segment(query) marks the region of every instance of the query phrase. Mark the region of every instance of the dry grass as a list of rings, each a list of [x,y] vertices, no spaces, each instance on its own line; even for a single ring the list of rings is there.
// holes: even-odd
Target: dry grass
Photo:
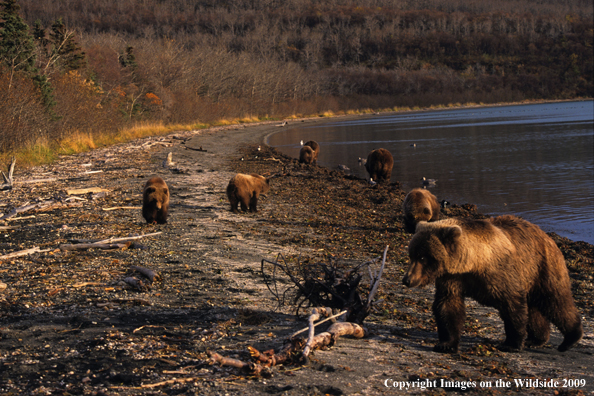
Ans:
[[[266,115],[262,117],[252,116],[245,116],[241,118],[223,119],[210,123],[195,122],[187,124],[165,124],[161,121],[139,123],[129,128],[124,129],[116,133],[97,133],[93,134],[76,131],[71,132],[68,137],[56,142],[37,141],[33,146],[12,153],[0,153],[0,170],[10,163],[10,158],[14,156],[20,167],[27,167],[50,163],[54,161],[61,155],[71,155],[92,150],[98,148],[127,142],[144,137],[167,135],[179,131],[188,131],[208,128],[215,126],[223,126],[255,123],[265,121],[276,121],[280,119]],[[281,119],[290,119],[317,117],[328,118],[340,115],[370,114],[380,112],[400,112],[417,111],[431,109],[439,109],[483,106],[483,103],[468,102],[463,104],[459,103],[452,103],[445,105],[422,107],[398,107],[379,109],[366,108],[335,112],[330,110],[310,115],[292,114]],[[531,101],[525,100],[519,103],[537,102],[542,104],[543,100]]]

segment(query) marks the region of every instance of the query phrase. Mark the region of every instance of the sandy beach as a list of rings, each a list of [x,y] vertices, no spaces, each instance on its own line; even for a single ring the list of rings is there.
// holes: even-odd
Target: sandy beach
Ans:
[[[431,311],[434,288],[408,289],[401,284],[408,260],[407,247],[411,235],[404,232],[400,209],[405,195],[398,183],[371,187],[366,181],[313,165],[304,166],[263,144],[266,136],[279,130],[279,121],[253,125],[227,126],[144,139],[60,159],[55,164],[23,170],[16,167],[14,191],[0,193],[1,212],[35,203],[39,206],[0,222],[0,255],[38,247],[41,252],[0,260],[0,281],[7,287],[0,291],[0,394],[171,395],[178,394],[223,395],[485,394],[589,394],[594,392],[594,375],[590,367],[594,353],[593,246],[552,235],[567,259],[575,300],[583,319],[585,338],[567,353],[557,352],[562,336],[555,328],[547,345],[517,353],[502,353],[495,348],[504,337],[503,324],[495,311],[467,300],[467,319],[459,354],[444,355],[431,352],[438,336]],[[308,365],[292,364],[269,367],[258,376],[234,367],[212,363],[212,352],[244,362],[251,361],[248,345],[260,351],[279,350],[290,335],[306,326],[303,308],[298,317],[292,299],[277,300],[264,281],[262,261],[282,259],[303,263],[340,262],[347,266],[379,257],[388,245],[389,250],[375,309],[363,322],[370,334],[364,339],[342,338],[331,348],[314,352]],[[238,172],[274,175],[270,191],[261,198],[257,214],[232,214],[224,191],[229,180]],[[170,221],[164,225],[147,225],[141,214],[142,186],[154,174],[166,180],[171,190]],[[109,249],[67,250],[64,245],[126,237],[138,237],[124,246]],[[443,216],[482,218],[471,203],[444,210]],[[133,267],[150,268],[160,276],[150,282]],[[324,120],[310,119],[291,122],[288,126],[319,122]],[[278,286],[286,289],[291,285],[279,275]],[[162,166],[170,152],[173,164]],[[133,287],[129,277],[142,281]]]

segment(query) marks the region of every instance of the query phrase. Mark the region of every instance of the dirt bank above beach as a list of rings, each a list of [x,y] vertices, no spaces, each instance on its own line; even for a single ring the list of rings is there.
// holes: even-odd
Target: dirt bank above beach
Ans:
[[[410,290],[400,284],[407,261],[406,248],[410,235],[404,233],[399,211],[405,193],[397,185],[371,187],[365,182],[334,170],[300,165],[261,143],[266,135],[279,130],[273,123],[246,127],[230,127],[180,133],[163,138],[150,138],[62,159],[54,165],[15,172],[15,190],[0,195],[2,213],[29,202],[47,204],[0,223],[2,254],[39,246],[44,252],[0,261],[0,281],[7,285],[0,295],[0,394],[105,394],[109,395],[168,394],[240,395],[395,394],[394,383],[409,384],[405,394],[442,394],[461,391],[474,382],[478,391],[495,394],[518,393],[513,379],[585,380],[586,385],[554,388],[561,394],[585,394],[594,390],[591,362],[594,351],[593,246],[554,236],[565,256],[571,274],[576,301],[584,320],[585,340],[564,355],[555,351],[562,338],[555,330],[547,347],[504,355],[494,347],[503,336],[503,325],[494,311],[470,302],[460,355],[439,355],[430,351],[437,337],[431,311],[432,289]],[[334,260],[365,261],[379,256],[389,244],[388,263],[378,298],[384,299],[365,323],[371,335],[361,340],[341,338],[333,348],[315,352],[309,366],[278,366],[255,378],[235,368],[210,364],[207,351],[249,362],[248,344],[261,351],[281,348],[287,336],[304,326],[289,300],[281,308],[262,280],[261,259],[274,260],[280,252],[287,259],[315,262]],[[236,172],[282,174],[272,179],[271,189],[259,202],[259,214],[239,215],[231,213],[224,191],[228,181]],[[170,186],[172,197],[170,222],[162,226],[144,224],[140,211],[143,183],[152,175],[162,176]],[[60,251],[60,245],[82,240],[99,240],[160,232],[121,249]],[[161,279],[135,290],[124,279],[139,275],[131,266],[147,267],[159,273]],[[481,217],[472,204],[448,209],[445,215]],[[527,394],[551,394],[550,389],[523,384],[520,391]],[[69,190],[93,187],[107,190],[77,194]],[[161,165],[170,151],[174,164],[166,169]],[[512,383],[495,387],[498,380]]]

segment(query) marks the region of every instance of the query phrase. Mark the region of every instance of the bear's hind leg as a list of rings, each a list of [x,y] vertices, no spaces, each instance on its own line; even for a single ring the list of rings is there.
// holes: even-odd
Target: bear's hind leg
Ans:
[[[527,338],[526,342],[527,346],[534,347],[538,347],[542,346],[549,340],[550,330],[550,323],[537,308],[530,306],[529,309],[528,315]]]
[[[548,290],[537,297],[535,301],[541,302],[539,308],[544,317],[554,324],[564,336],[564,341],[556,348],[561,352],[566,351],[580,341],[583,335],[583,330],[580,315],[575,305],[569,284],[568,278],[566,284],[557,288],[558,289]]]
[[[581,340],[583,336],[583,330],[579,314],[572,300],[570,307],[566,306],[560,311],[556,312],[552,320],[555,325],[564,336],[563,342],[559,345],[558,350],[561,352],[565,352]]]
[[[447,292],[448,288],[451,292],[455,287],[450,288],[443,285],[437,284],[436,293],[433,305],[433,311],[437,325],[439,342],[434,346],[433,351],[441,353],[457,353],[465,318],[465,306],[463,296],[458,294],[453,295]]]

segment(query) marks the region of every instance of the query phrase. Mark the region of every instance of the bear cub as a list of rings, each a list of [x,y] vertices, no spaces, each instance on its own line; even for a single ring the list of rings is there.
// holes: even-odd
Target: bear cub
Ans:
[[[167,223],[169,204],[169,190],[167,185],[163,179],[159,177],[152,177],[145,185],[143,193],[143,204],[142,213],[147,223],[152,224],[156,223],[159,224],[163,224]]]
[[[299,163],[312,164],[317,164],[317,160],[319,155],[319,144],[315,141],[311,140],[311,141],[306,142],[300,150]]]
[[[417,225],[420,221],[434,221],[439,220],[440,212],[440,206],[435,195],[425,189],[415,188],[408,193],[405,198],[403,204],[404,221],[405,231],[410,233],[414,233]]]
[[[371,179],[376,182],[381,183],[385,182],[389,183],[394,162],[392,155],[388,150],[381,148],[374,150],[368,155],[367,162],[365,163],[365,167]]]
[[[436,287],[433,311],[437,324],[439,341],[433,351],[449,353],[457,352],[465,318],[465,297],[469,297],[484,305],[497,309],[504,324],[506,339],[499,347],[502,351],[521,351],[526,343],[530,346],[542,346],[548,341],[551,321],[565,337],[557,350],[564,352],[581,340],[583,333],[581,319],[574,303],[568,272],[563,255],[553,240],[537,226],[517,217],[508,215],[484,220],[448,219],[430,223],[420,222],[409,245],[410,265],[402,281],[407,287],[423,287],[434,281]]]
[[[229,181],[226,191],[231,207],[231,211],[238,214],[238,202],[243,212],[249,211],[254,213],[257,212],[257,203],[260,194],[269,191],[269,180],[262,176],[255,174],[238,174]]]

